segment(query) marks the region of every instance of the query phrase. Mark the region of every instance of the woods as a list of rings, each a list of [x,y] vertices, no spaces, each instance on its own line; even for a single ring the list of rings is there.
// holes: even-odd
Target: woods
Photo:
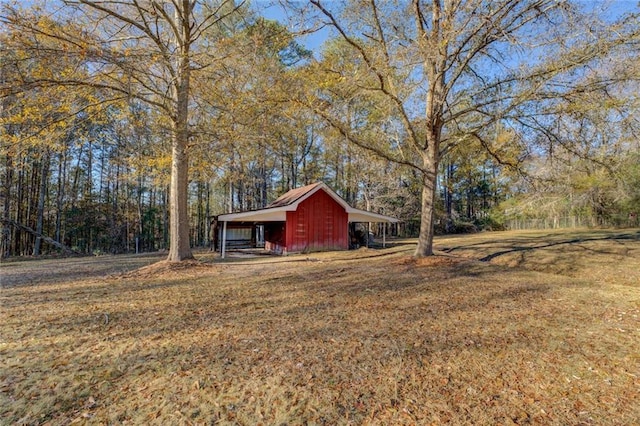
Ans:
[[[217,214],[263,207],[287,190],[322,180],[355,207],[399,217],[401,235],[420,237],[415,256],[430,256],[434,233],[492,229],[533,221],[598,226],[637,226],[640,209],[640,142],[638,135],[639,24],[637,7],[624,10],[557,1],[436,1],[386,2],[367,1],[276,3],[295,23],[265,19],[268,4],[226,0],[134,1],[77,1],[37,3],[4,2],[0,7],[0,132],[1,142],[2,256],[40,255],[63,250],[97,254],[167,250],[170,262],[192,258],[191,246],[207,247],[211,239],[210,220]],[[326,27],[330,34],[320,50],[310,51],[296,29]]]

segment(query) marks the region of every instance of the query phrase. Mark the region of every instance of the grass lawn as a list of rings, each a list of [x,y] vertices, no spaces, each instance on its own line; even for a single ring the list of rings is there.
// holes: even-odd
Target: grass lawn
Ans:
[[[162,255],[115,256],[2,262],[0,271],[0,424],[239,424],[243,425],[352,424],[476,424],[631,425],[640,423],[640,231],[585,231],[487,233],[436,239],[437,257],[412,260],[413,241],[398,241],[386,249],[223,260],[207,252],[198,253],[200,263],[177,267],[156,263]]]

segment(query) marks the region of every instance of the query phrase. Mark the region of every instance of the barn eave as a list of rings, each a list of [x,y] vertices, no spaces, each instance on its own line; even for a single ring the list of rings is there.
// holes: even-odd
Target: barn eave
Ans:
[[[271,222],[286,221],[286,211],[296,211],[297,205],[290,205],[288,206],[235,213],[218,215],[218,222]],[[348,222],[364,222],[387,223],[397,223],[399,219],[380,214],[349,207],[345,210],[348,215]]]
[[[258,210],[241,212],[237,213],[222,214],[218,216],[218,222],[269,222],[286,221],[286,212],[294,210],[288,206],[283,206],[285,207],[270,208]]]
[[[293,191],[300,191],[300,195],[294,198],[287,199],[282,197],[277,200],[273,203],[274,207],[268,207],[264,209],[235,213],[223,214],[218,216],[218,221],[223,222],[271,222],[286,221],[286,211],[296,211],[299,205],[320,190],[323,190],[341,206],[343,207],[348,215],[348,222],[366,222],[389,223],[397,223],[398,219],[389,216],[358,209],[352,207],[323,182],[319,182]],[[284,202],[288,204],[281,204]]]

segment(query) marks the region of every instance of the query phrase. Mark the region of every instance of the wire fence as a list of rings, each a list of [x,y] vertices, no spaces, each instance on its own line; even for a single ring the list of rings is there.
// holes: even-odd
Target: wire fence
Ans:
[[[518,218],[510,219],[505,222],[505,227],[510,230],[537,230],[552,229],[575,228],[615,228],[638,227],[640,223],[636,213],[621,215],[614,215],[606,217],[594,217],[590,216],[586,217],[576,216],[537,218]]]

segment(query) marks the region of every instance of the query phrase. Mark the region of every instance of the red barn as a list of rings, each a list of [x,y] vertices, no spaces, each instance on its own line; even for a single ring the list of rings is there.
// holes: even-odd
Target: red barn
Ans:
[[[311,251],[344,250],[349,249],[349,223],[358,222],[377,222],[396,223],[397,219],[379,214],[353,208],[348,204],[324,183],[320,182],[291,190],[280,197],[264,209],[237,213],[224,214],[217,217],[223,228],[222,247],[223,257],[227,242],[227,224],[232,223],[235,229],[244,226],[249,228],[258,225],[263,225],[265,249],[278,254]]]

